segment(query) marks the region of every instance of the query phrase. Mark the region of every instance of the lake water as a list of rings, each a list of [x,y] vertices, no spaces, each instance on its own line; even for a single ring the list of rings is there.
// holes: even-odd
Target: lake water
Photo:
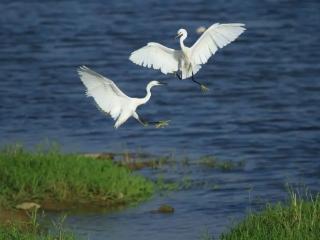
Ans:
[[[181,179],[186,175],[196,183],[194,187],[160,196],[138,206],[113,213],[76,214],[69,216],[67,223],[76,233],[94,240],[105,239],[185,239],[198,239],[206,230],[216,236],[230,227],[233,221],[243,217],[249,208],[255,208],[259,199],[272,202],[286,198],[285,184],[305,185],[314,190],[319,190],[320,162],[320,2],[287,0],[242,1],[238,0],[196,1],[189,0],[179,1],[164,0],[160,1],[9,1],[0,2],[0,73],[0,146],[19,141],[30,147],[46,139],[57,140],[63,147],[64,151],[91,152],[134,150],[166,155],[174,153],[177,157],[196,157],[209,154],[223,160],[246,161],[245,168],[227,172],[201,168],[196,164],[165,172],[165,178]],[[204,95],[192,81],[179,81],[172,76],[163,75],[156,71],[137,66],[128,60],[129,53],[151,41],[155,41],[174,48],[179,48],[178,41],[173,38],[180,27],[187,28],[189,35],[186,44],[190,46],[198,37],[195,31],[198,26],[208,26],[216,22],[224,23],[235,22],[245,23],[248,30],[236,41],[216,53],[197,75],[196,79],[206,84],[211,90]],[[144,128],[131,119],[118,130],[113,129],[113,121],[101,114],[84,94],[84,88],[75,72],[78,65],[86,65],[113,80],[129,96],[141,97],[145,95],[145,86],[152,79],[167,81],[169,85],[153,89],[152,100],[138,111],[140,115],[152,120],[171,119],[170,125],[165,129]],[[169,203],[177,209],[173,215],[150,215],[149,210],[156,208],[162,203]],[[150,171],[142,172],[150,177],[162,173]]]

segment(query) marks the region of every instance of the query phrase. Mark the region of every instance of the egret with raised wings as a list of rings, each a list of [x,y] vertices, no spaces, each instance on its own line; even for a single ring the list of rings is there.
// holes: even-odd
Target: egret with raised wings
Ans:
[[[194,75],[198,72],[202,64],[205,64],[212,55],[220,48],[222,48],[236,39],[239,35],[245,31],[244,24],[239,23],[223,24],[216,23],[209,27],[190,48],[184,45],[184,41],[187,37],[187,31],[184,29],[179,29],[177,33],[177,38],[180,38],[180,44],[181,50],[175,50],[154,42],[150,42],[145,46],[131,53],[129,59],[134,63],[142,66],[159,70],[164,74],[173,73],[180,79],[185,79],[191,77],[193,81],[200,85],[202,91],[208,90],[208,88],[194,79]]]
[[[89,97],[93,97],[99,109],[108,114],[116,121],[114,127],[117,128],[125,122],[131,117],[135,118],[137,121],[145,126],[150,123],[154,123],[156,127],[162,127],[168,125],[168,121],[148,122],[140,118],[136,111],[139,106],[147,103],[151,96],[151,88],[154,86],[163,85],[158,81],[153,81],[149,82],[146,88],[147,93],[144,98],[133,98],[129,97],[120,90],[113,81],[97,73],[85,66],[78,67],[78,73],[81,80],[87,89],[86,94]]]

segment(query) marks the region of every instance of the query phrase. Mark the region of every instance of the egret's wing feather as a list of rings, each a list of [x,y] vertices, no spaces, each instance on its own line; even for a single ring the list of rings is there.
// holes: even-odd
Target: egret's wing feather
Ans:
[[[181,51],[175,50],[164,46],[158,43],[150,42],[145,46],[131,53],[129,59],[135,64],[150,68],[158,69],[164,74],[177,72],[179,67],[179,58],[181,54]]]
[[[93,97],[96,103],[101,110],[111,115],[111,116],[115,121],[119,116],[123,109],[129,102],[129,97],[124,94],[111,80],[106,78],[99,74],[84,66],[83,66],[78,69],[78,72],[81,80],[87,89],[86,94],[89,97]]]
[[[117,128],[121,125],[131,116],[131,112],[127,111],[122,111],[117,120],[115,124],[115,128]]]
[[[92,70],[85,66],[81,66],[78,71],[80,75],[80,72],[85,73],[89,75],[93,76],[105,83],[109,85],[117,95],[123,97],[127,97],[127,95],[122,92],[116,85],[113,81]],[[92,84],[94,84],[93,81]]]
[[[195,64],[205,64],[212,55],[214,55],[217,50],[227,45],[233,41],[241,34],[246,30],[244,27],[245,25],[240,23],[222,24],[217,23],[214,24],[206,30],[191,48],[191,57]]]

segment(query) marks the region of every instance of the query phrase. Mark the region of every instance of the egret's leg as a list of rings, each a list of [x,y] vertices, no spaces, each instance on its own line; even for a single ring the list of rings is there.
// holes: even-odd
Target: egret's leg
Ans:
[[[146,125],[147,127],[149,123],[145,120],[143,119],[138,118],[140,119],[137,119],[139,123],[146,127]]]
[[[145,127],[148,125],[148,122],[145,121],[139,118],[140,119],[136,119],[137,121]]]
[[[198,84],[199,86],[200,84],[200,88],[202,92],[206,92],[210,89],[207,87],[203,84],[202,84],[194,79],[194,75],[192,70],[192,81]]]
[[[168,125],[169,121],[170,120],[154,121],[148,121],[139,117],[139,115],[135,112],[133,115],[134,118],[141,124],[146,127],[147,126],[151,124],[155,124],[153,125],[157,128],[161,128]]]
[[[138,114],[135,112],[134,111],[133,116],[133,117],[141,124],[146,127],[148,124],[148,122],[140,118]]]
[[[208,88],[203,84],[202,84],[194,79],[193,69],[192,68],[192,64],[190,64],[189,67],[189,72],[191,69],[192,75],[192,81],[198,84],[199,86],[200,84],[200,88],[202,92],[205,92],[209,90],[209,88]]]
[[[192,81],[198,84],[199,85],[200,85],[202,91],[204,92],[209,90],[206,86],[195,80],[194,78],[193,71],[192,73]],[[180,81],[181,79],[182,81],[182,76],[180,76],[177,72],[176,75]]]

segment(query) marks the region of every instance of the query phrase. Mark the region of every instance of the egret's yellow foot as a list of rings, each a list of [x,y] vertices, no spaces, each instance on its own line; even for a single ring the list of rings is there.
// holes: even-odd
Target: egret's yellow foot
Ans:
[[[155,124],[156,129],[157,128],[163,128],[169,125],[170,120],[162,120],[158,122]]]
[[[204,93],[210,90],[209,89],[209,88],[202,84],[201,83],[200,88],[202,92],[203,93]]]

